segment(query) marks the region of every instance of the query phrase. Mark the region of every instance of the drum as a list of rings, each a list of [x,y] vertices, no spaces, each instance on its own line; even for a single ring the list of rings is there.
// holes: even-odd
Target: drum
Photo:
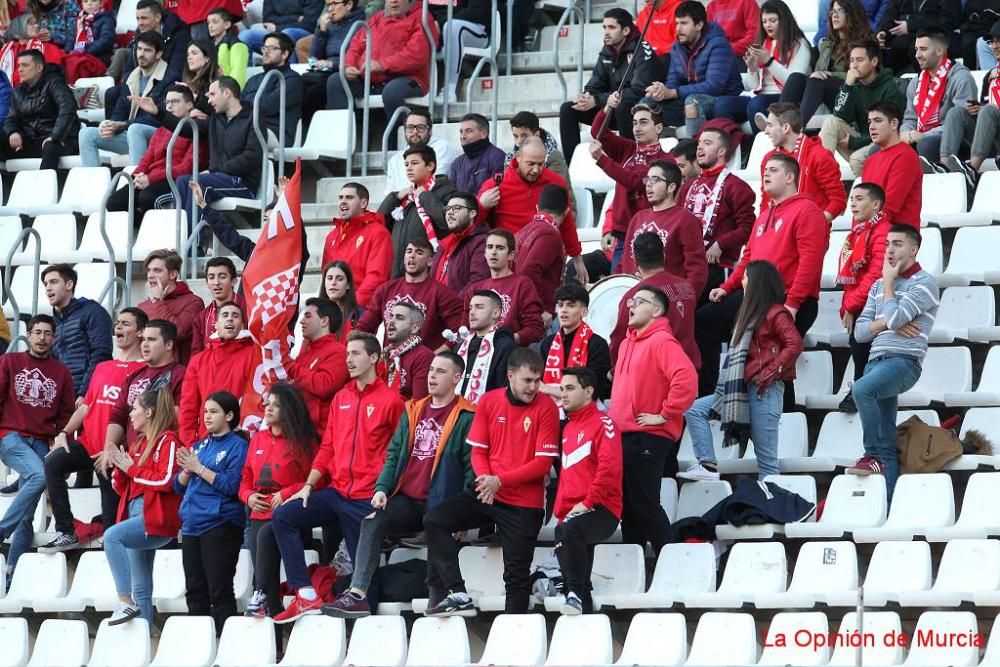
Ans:
[[[618,274],[602,278],[589,289],[590,303],[585,321],[595,333],[608,341],[617,323],[620,302],[626,292],[638,283],[639,279],[635,276],[623,274]]]

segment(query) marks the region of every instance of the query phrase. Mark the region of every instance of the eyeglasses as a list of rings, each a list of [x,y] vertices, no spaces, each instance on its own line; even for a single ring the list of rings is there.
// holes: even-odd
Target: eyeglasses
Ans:
[[[451,205],[445,207],[444,210],[446,212],[452,212],[456,213],[462,210],[474,210],[468,206],[462,205]]]
[[[43,330],[33,329],[30,334],[37,337],[45,337],[50,338],[55,336],[54,332],[47,330]]]
[[[828,13],[831,15],[835,15],[840,16],[846,15],[846,10],[842,8],[831,8]]]
[[[636,308],[641,305],[646,304],[651,304],[652,302],[639,296],[635,296],[627,300],[626,304],[628,308]]]
[[[403,127],[406,132],[422,132],[427,130],[431,127],[426,124],[408,124]]]
[[[654,185],[658,183],[666,183],[668,179],[658,176],[652,175],[641,178],[644,185]]]
[[[265,45],[261,47],[262,52],[264,51],[271,52],[275,52],[282,51],[282,47],[278,46],[269,45]]]
[[[986,38],[987,45],[988,44],[992,45],[996,44],[1000,44],[1000,37],[994,37],[993,36]]]

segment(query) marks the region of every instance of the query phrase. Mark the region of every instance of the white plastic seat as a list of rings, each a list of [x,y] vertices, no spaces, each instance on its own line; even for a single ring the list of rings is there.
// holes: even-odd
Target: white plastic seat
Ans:
[[[670,521],[672,522],[676,521],[678,508],[678,496],[679,494],[676,480],[672,478],[665,478],[661,480],[660,491],[660,503]]]
[[[9,251],[16,241],[22,230],[22,225],[20,217],[15,215],[10,215],[6,216],[0,216],[0,261],[5,261]]]
[[[284,155],[286,162],[294,162],[298,157],[305,161],[312,161],[324,159],[347,160],[352,152],[351,142],[348,131],[331,132],[330,128],[338,127],[345,128],[349,126],[349,111],[345,109],[338,110],[318,110],[315,115],[301,147],[295,148],[285,148]]]
[[[1000,227],[965,227],[958,229],[953,240],[948,264],[939,280],[939,286],[968,285],[975,282],[990,284],[1000,284],[1000,273],[997,269],[996,259],[994,250],[1000,242]]]
[[[884,477],[875,475],[866,477],[844,474],[834,477],[827,494],[822,514],[817,521],[786,524],[784,533],[789,538],[841,538],[846,533],[862,528],[869,528],[883,525],[886,519],[887,509],[887,495]]]
[[[0,654],[0,667],[23,667],[27,664],[29,657],[29,631],[26,619],[18,617],[0,618],[0,644],[4,649]]]
[[[931,554],[929,544],[921,541],[883,541],[876,545],[869,560],[864,585],[864,602],[866,606],[883,607],[892,602],[898,602],[901,594],[929,590],[932,584]],[[857,595],[855,591],[830,592],[827,596],[827,605],[855,607],[857,603]]]
[[[978,430],[993,442],[1000,425],[997,419],[1000,414],[1000,409],[994,408],[969,408],[964,416],[960,433],[960,438],[964,440],[970,430]],[[963,454],[951,460],[944,466],[944,470],[975,470],[983,466],[997,469],[1000,465],[1000,455],[994,453],[990,454]]]
[[[598,166],[590,153],[589,143],[579,143],[571,157],[569,165],[569,180],[574,186],[588,189],[598,193],[603,193],[615,189],[615,182]]]
[[[804,347],[811,348],[820,343],[826,344],[832,347],[847,347],[849,342],[849,335],[843,324],[839,314],[840,307],[843,299],[843,291],[829,292],[825,291],[820,293],[818,303],[818,313],[815,321],[804,338]]]
[[[34,600],[34,610],[39,613],[66,612],[81,612],[91,606],[97,611],[113,611],[117,599],[114,582],[104,550],[93,550],[82,553],[76,567],[72,583],[67,596]]]
[[[858,568],[856,546],[847,540],[838,542],[809,542],[803,545],[796,560],[791,582],[786,592],[758,594],[754,599],[755,606],[759,608],[812,608],[818,603],[825,602],[827,594],[837,592],[853,592],[858,586]]]
[[[957,607],[964,601],[972,602],[974,596],[982,595],[983,600],[1000,601],[1000,541],[987,539],[955,539],[947,543],[940,561],[937,576],[930,590],[900,593],[898,601],[901,606],[912,607]]]
[[[993,224],[994,220],[1000,219],[1000,202],[997,198],[997,194],[1000,190],[1000,172],[987,172],[982,174],[977,184],[976,190],[971,209],[967,212],[947,213],[933,213],[927,216],[928,223],[943,228],[978,226],[987,226]]]
[[[216,652],[216,633],[213,619],[208,616],[193,616],[175,615],[168,617],[161,632],[156,655],[149,667],[210,667],[213,663]]]
[[[720,423],[713,420],[709,422],[709,427],[712,437],[716,460],[719,465],[727,465],[731,462],[737,461],[739,457],[739,447],[724,447]],[[689,427],[685,427],[678,450],[678,465],[680,470],[685,470],[698,462],[694,449]]]
[[[28,552],[23,554],[18,561],[10,587],[5,597],[0,600],[0,613],[18,613],[25,609],[33,609],[34,602],[49,599],[66,597],[68,579],[65,553],[41,554]]]
[[[1000,664],[1000,615],[994,621],[990,632],[988,635],[988,640],[983,657],[982,661],[979,663],[981,667],[994,667]]]
[[[823,259],[821,278],[821,287],[824,289],[834,289],[837,285],[836,281],[839,271],[839,265],[841,253],[843,246],[848,234],[848,231],[831,231],[829,239],[829,243]]]
[[[82,261],[96,259],[111,261],[111,257],[100,231],[100,213],[94,213],[89,216],[78,249],[65,261]],[[128,212],[107,212],[105,225],[111,242],[115,261],[120,263],[125,262],[129,236]],[[141,257],[134,257],[139,260],[145,259]]]
[[[1000,535],[1000,517],[996,516],[995,508],[1000,506],[1000,473],[974,473],[969,478],[962,503],[961,513],[954,525],[926,531],[927,541],[942,542],[962,538],[984,538],[988,536]],[[990,417],[994,420],[1000,418],[1000,409],[996,409]],[[963,433],[966,428],[963,422]],[[967,414],[966,421],[970,418]]]
[[[102,167],[77,167],[70,170],[67,176],[57,207],[61,210],[89,215],[99,210],[110,181],[110,168]]]
[[[729,482],[722,480],[716,481],[704,481],[686,482],[681,487],[679,495],[677,511],[677,518],[681,519],[689,517],[699,517],[723,499],[733,493]]]
[[[775,615],[767,631],[767,638],[758,662],[758,666],[811,665],[826,665],[829,658],[829,644],[822,642],[808,642],[812,645],[803,646],[800,639],[804,634],[808,637],[827,637],[829,633],[829,626],[826,614],[819,612],[805,612],[799,613],[783,612]]]
[[[684,598],[684,605],[689,608],[738,608],[753,600],[757,594],[785,592],[787,582],[787,565],[784,544],[776,542],[738,542],[731,548],[722,581],[716,592],[696,593],[687,593]]]
[[[108,287],[115,265],[108,263],[87,263],[75,265],[73,269],[77,271],[78,279],[75,293],[76,297],[84,297],[100,303],[105,309],[116,310],[120,288],[116,286]]]
[[[409,667],[434,667],[452,665],[467,665],[470,660],[470,648],[465,619],[461,617],[439,618],[424,618],[416,619],[412,627],[409,648],[405,664]]]
[[[224,197],[211,204],[212,208],[221,211],[260,211],[262,206],[261,201],[261,194],[259,191],[256,196],[252,198]],[[273,197],[274,186],[276,179],[274,163],[269,159],[267,163],[266,173],[261,182],[259,187],[265,188],[264,195],[264,200],[265,204],[271,201]]]
[[[90,645],[86,620],[76,620],[48,619],[42,622],[35,641],[29,667],[80,667],[87,664],[90,652]]]
[[[41,240],[40,249],[40,255],[41,261],[51,263],[64,260],[76,251],[76,219],[72,213],[63,214],[48,214],[38,215],[34,220],[31,226],[38,233]],[[35,261],[35,238],[32,234],[26,238],[25,248],[13,257],[13,265],[32,265]]]
[[[106,119],[105,108],[106,91],[115,86],[115,81],[113,77],[107,76],[99,77],[82,77],[76,80],[73,85],[74,88],[82,88],[91,86],[95,86],[97,90],[97,100],[100,104],[95,108],[78,109],[77,114],[80,119],[88,123],[97,124]],[[130,21],[135,23],[134,11]],[[127,1],[122,4],[129,4]]]
[[[963,346],[929,348],[923,362],[920,378],[911,389],[898,396],[899,406],[925,406],[933,401],[942,402],[946,393],[952,394],[972,391],[972,364],[970,348]]]
[[[138,618],[126,623],[115,626],[108,626],[108,619],[103,619],[99,626],[87,667],[144,667],[149,664],[151,651],[149,628],[145,619]]]
[[[811,509],[807,515],[800,518],[800,522],[810,522],[815,521],[815,513],[817,494],[815,478],[809,475],[769,475],[762,481],[769,484],[778,486],[801,497],[811,505]],[[786,524],[770,523],[739,526],[725,524],[716,526],[716,533],[717,539],[724,540],[773,539],[775,535],[783,533]],[[790,413],[804,417],[802,426],[805,429],[804,416],[800,413]]]
[[[629,596],[641,594],[645,589],[645,555],[641,546],[633,544],[597,544],[594,551],[594,559],[591,577],[593,603],[596,611],[605,606],[616,606],[620,596]],[[545,598],[544,603],[547,611],[557,612],[563,601],[561,596]]]
[[[475,604],[483,610],[502,611],[506,593],[502,577],[503,563],[501,550],[486,547],[466,546],[459,551],[459,564],[466,586],[467,591]],[[413,611],[419,614],[426,610],[427,599],[414,599],[413,604]]]
[[[276,649],[274,626],[272,619],[234,616],[226,620],[218,646],[218,651],[213,664],[217,667],[239,667],[250,664],[271,664],[275,663]]]
[[[30,214],[39,208],[44,211],[44,207],[52,206],[57,203],[58,191],[56,174],[55,170],[40,170],[18,171],[12,185],[8,199],[3,211],[4,215],[13,215]]]
[[[136,30],[138,28],[136,16],[135,17],[138,0],[123,0],[120,4],[116,16],[116,34],[121,35],[125,35]]]
[[[405,621],[401,616],[371,616],[355,620],[345,660],[346,665],[363,665],[371,667],[399,667],[405,664],[407,653],[407,641]]]
[[[946,473],[914,474],[902,475],[898,478],[891,507],[885,524],[879,527],[855,529],[852,539],[860,543],[888,540],[902,540],[911,539],[916,535],[924,535],[929,530],[953,525],[955,520],[954,494],[951,476]]]
[[[711,543],[675,543],[664,545],[659,554],[648,592],[617,596],[615,606],[620,609],[645,609],[668,608],[682,601],[687,593],[708,593],[716,591],[716,562],[715,551]]]
[[[833,365],[831,353],[827,351],[806,351],[801,354],[796,362],[796,377],[794,381],[795,401],[797,405],[805,405],[807,396],[815,394],[831,394],[833,385]]]
[[[687,657],[688,646],[686,622],[684,616],[678,613],[640,613],[633,616],[629,624],[628,631],[619,659],[615,664],[623,666],[664,667],[682,665]]]
[[[687,660],[684,664],[690,666],[742,665],[756,664],[759,652],[755,622],[752,614],[740,613],[707,612],[700,616]]]
[[[866,610],[863,615],[863,627],[858,629],[857,613],[853,611],[845,614],[838,631],[838,635],[844,637],[861,636],[870,636],[874,639],[863,647],[863,664],[867,667],[886,667],[899,665],[902,660],[902,646],[897,642],[886,642],[881,639],[889,635],[899,637],[901,630],[899,615],[895,612],[872,611]],[[858,664],[857,655],[859,649],[846,642],[839,642],[834,646],[829,665],[840,667],[853,667]]]
[[[940,230],[935,228],[924,228],[920,230],[921,234],[921,244],[917,256],[917,260],[920,264],[922,268],[932,276],[939,280],[944,270],[944,248]]]
[[[542,614],[502,614],[495,617],[491,625],[482,656],[476,664],[483,666],[493,665],[530,666],[542,665],[545,661],[547,653],[547,632],[545,618]]]
[[[778,443],[777,453],[780,470],[782,461],[806,456],[808,451],[808,428],[805,414],[800,412],[787,412],[782,414],[779,420]],[[752,440],[748,444],[744,456],[738,459],[730,459],[718,461],[718,471],[723,474],[740,474],[755,473],[759,470],[754,446]]]
[[[186,594],[186,585],[182,562],[182,552],[178,549],[161,549],[156,551],[153,568],[153,602],[157,610],[161,613],[187,613]]]
[[[969,641],[961,642],[948,639],[949,634],[968,637],[978,632],[978,624],[975,614],[971,612],[952,612],[925,611],[919,617],[914,634],[915,639],[903,664],[908,667],[957,667],[977,665],[979,661],[979,649]],[[941,637],[940,642],[919,640],[921,636]]]
[[[604,614],[587,614],[578,616],[562,616],[556,622],[545,664],[554,666],[592,664],[611,664],[613,657],[612,637],[610,619]]]
[[[152,209],[145,213],[135,239],[132,256],[134,261],[142,261],[151,251],[163,248],[178,250],[176,233],[177,227],[175,210],[165,210]],[[181,244],[185,242],[189,234],[189,227],[187,219],[187,212],[181,211],[180,215],[181,225]]]
[[[936,318],[928,339],[930,344],[952,344],[956,339],[965,340],[978,340],[970,333],[974,331],[981,336],[991,336],[987,329],[995,329],[995,313],[993,289],[987,286],[975,286],[973,287],[951,287],[943,290],[940,296],[940,303]]]
[[[344,660],[347,644],[346,621],[321,615],[310,615],[301,618],[295,622],[286,646],[283,658],[278,664],[283,667],[336,667]]]
[[[1000,406],[1000,346],[992,346],[988,353],[975,390],[963,392],[946,392],[943,397],[945,405],[952,406]]]
[[[966,182],[963,175],[955,173],[923,175],[922,186],[921,226],[925,226],[938,215],[964,214],[968,211]]]
[[[745,169],[736,169],[731,174],[749,183],[753,189],[758,190],[760,187],[761,175],[761,167],[764,157],[774,148],[767,136],[763,132],[755,135],[749,152],[747,164]]]
[[[237,602],[237,607],[239,611],[243,611],[251,596],[253,591],[253,569],[250,550],[241,548],[238,557],[236,570],[233,583],[234,595]]]

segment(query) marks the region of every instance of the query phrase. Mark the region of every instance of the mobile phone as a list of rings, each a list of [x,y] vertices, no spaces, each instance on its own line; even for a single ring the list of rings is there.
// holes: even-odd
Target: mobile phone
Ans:
[[[502,174],[498,173],[493,175],[494,186],[499,187],[502,181]]]

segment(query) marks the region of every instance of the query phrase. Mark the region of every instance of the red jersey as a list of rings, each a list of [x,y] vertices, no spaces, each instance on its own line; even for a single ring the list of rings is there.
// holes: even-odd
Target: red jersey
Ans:
[[[380,370],[380,375],[394,391],[398,392],[403,400],[418,399],[425,397],[428,393],[427,381],[429,373],[429,367],[435,352],[421,343],[398,358],[400,369],[394,375],[389,383],[387,361],[379,366]]]
[[[32,437],[47,439],[54,437],[67,423],[75,408],[75,391],[71,372],[67,366],[53,357],[39,358],[27,352],[14,352],[0,356],[0,435],[13,432]]]
[[[708,267],[700,220],[680,205],[661,211],[655,211],[650,208],[639,212],[632,218],[625,236],[625,243],[620,272],[634,275],[637,271],[634,253],[634,245],[636,237],[641,234],[651,232],[658,235],[664,245],[664,266],[667,272],[686,279],[694,289],[696,294],[701,294],[707,282],[708,274]]]
[[[373,333],[390,317],[392,308],[400,302],[409,302],[421,310],[425,317],[424,324],[420,332],[423,343],[434,351],[446,344],[442,334],[445,329],[457,330],[462,321],[463,301],[454,291],[430,277],[420,282],[407,282],[405,276],[382,284],[375,291],[368,306],[355,328]]]
[[[225,341],[217,337],[210,340],[205,349],[194,355],[186,369],[179,406],[179,423],[178,432],[182,443],[191,446],[207,435],[203,417],[204,402],[209,396],[218,391],[227,391],[238,397],[242,397],[255,372],[257,347],[248,332],[244,330],[238,338]]]
[[[318,433],[324,433],[330,407],[330,402],[334,396],[349,381],[349,374],[346,363],[346,348],[331,333],[315,340],[306,342],[288,369],[289,378],[302,391],[310,414]]]
[[[588,509],[600,504],[617,517],[621,518],[623,469],[621,437],[610,418],[600,413],[593,402],[577,412],[567,413],[568,421],[563,430],[561,458],[561,469],[553,512],[561,522],[575,505],[582,502]]]
[[[818,137],[808,137],[801,134],[802,142],[798,150],[786,151],[780,148],[776,148],[766,154],[760,165],[762,181],[765,166],[769,158],[778,153],[788,155],[796,159],[800,167],[799,192],[812,200],[826,213],[835,218],[845,211],[847,203],[847,197],[841,178],[840,168],[831,152],[824,147]],[[770,202],[770,198],[764,191],[760,210],[764,210]],[[763,193],[763,182],[761,188]]]
[[[301,489],[310,471],[310,460],[300,460],[290,452],[285,437],[274,435],[269,428],[264,428],[256,432],[249,444],[238,494],[240,501],[246,504],[251,494],[258,493],[270,496],[278,491],[283,499],[287,499]],[[250,519],[267,520],[271,518],[271,511],[263,512],[251,512]]]
[[[501,316],[498,326],[507,328],[518,337],[518,344],[524,346],[540,341],[545,332],[542,317],[543,307],[535,284],[524,275],[512,274],[501,278],[490,278],[474,283],[467,288],[465,295],[462,323],[468,326],[468,305],[474,292],[478,290],[492,290],[499,295],[502,303]]]
[[[127,376],[146,364],[140,360],[131,361],[109,360],[100,363],[96,366],[83,402],[88,408],[78,440],[92,457],[103,450],[107,428],[115,404],[122,394]]]
[[[533,220],[515,235],[515,245],[517,252],[515,267],[516,273],[525,277],[535,286],[541,299],[544,312],[554,313],[555,305],[554,293],[562,282],[566,260],[566,256],[561,237],[550,214],[538,213]]]
[[[136,399],[144,392],[152,387],[166,386],[170,387],[175,404],[180,404],[182,382],[186,370],[184,366],[174,362],[169,362],[163,366],[151,367],[145,364],[137,367],[126,379],[124,385],[124,390],[110,412],[109,424],[117,424],[125,430],[125,437],[124,444],[128,445],[136,440],[137,435],[128,416]]]
[[[865,160],[861,182],[871,182],[879,185],[885,191],[885,201],[883,208],[895,223],[908,224],[919,229],[922,204],[922,186],[923,174],[917,152],[907,144],[901,142],[893,146],[879,150]]]
[[[709,211],[718,180],[724,168],[720,167],[704,170],[698,177],[684,182],[678,195],[678,201],[701,221],[704,242],[706,249],[718,241],[722,254],[720,261],[721,266],[731,267],[739,258],[740,250],[747,240],[755,218],[754,208],[755,196],[751,187],[742,179],[728,174],[719,191],[718,201],[712,209],[713,213],[709,217]]]
[[[617,322],[609,340],[612,368],[616,362],[619,348],[625,338],[628,328],[628,308],[627,303],[639,290],[652,287],[661,291],[667,296],[669,303],[667,318],[671,332],[680,344],[696,369],[700,369],[701,361],[700,353],[695,336],[695,313],[700,292],[695,291],[687,281],[666,271],[660,271],[642,280],[626,292],[619,303]]]
[[[559,455],[559,412],[554,401],[539,393],[529,404],[514,401],[508,389],[500,388],[484,394],[480,399],[467,441],[472,448],[472,465],[476,475],[495,475],[499,477],[501,486],[494,499],[505,504],[521,507],[540,509],[544,507],[544,487],[553,459]]]

